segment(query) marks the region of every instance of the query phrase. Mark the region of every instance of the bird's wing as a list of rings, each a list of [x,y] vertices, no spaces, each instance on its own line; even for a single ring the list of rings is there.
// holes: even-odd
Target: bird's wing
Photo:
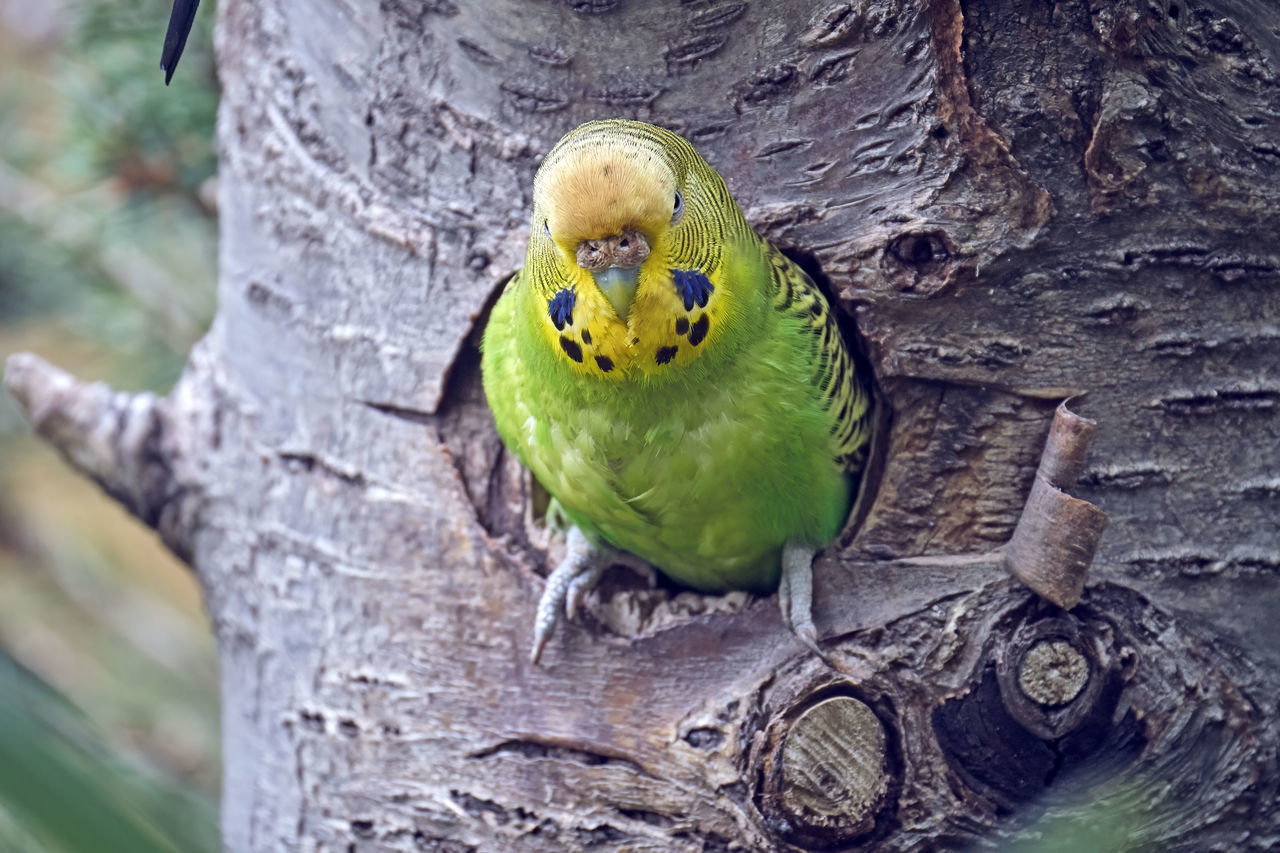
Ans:
[[[774,305],[776,310],[793,315],[812,328],[816,344],[811,367],[814,385],[820,390],[826,410],[832,418],[832,430],[837,446],[837,460],[851,472],[859,471],[864,463],[871,430],[870,417],[870,397],[859,378],[830,305],[808,274],[773,246],[766,243],[774,284]]]

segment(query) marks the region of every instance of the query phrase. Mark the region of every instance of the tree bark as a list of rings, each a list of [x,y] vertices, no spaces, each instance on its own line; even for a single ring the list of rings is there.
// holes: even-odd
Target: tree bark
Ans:
[[[1001,845],[1066,827],[1100,845],[1110,836],[1145,850],[1266,849],[1279,842],[1276,701],[1279,694],[1280,338],[1280,33],[1273,3],[1251,0],[1022,4],[1007,0],[886,2],[384,1],[227,0],[219,5],[221,254],[218,316],[177,387],[164,399],[83,385],[30,355],[11,358],[5,378],[41,433],[161,535],[199,576],[220,648],[224,726],[223,836],[229,850],[914,850]],[[579,121],[606,116],[639,117],[683,132],[721,172],[759,230],[822,275],[875,377],[882,416],[878,456],[849,529],[816,565],[814,610],[828,660],[817,659],[781,626],[774,601],[680,593],[618,569],[534,668],[527,663],[535,603],[560,544],[542,528],[535,489],[497,442],[479,386],[476,345],[491,300],[522,260],[537,157]],[[1072,421],[1045,447],[1060,401],[1097,425]]]

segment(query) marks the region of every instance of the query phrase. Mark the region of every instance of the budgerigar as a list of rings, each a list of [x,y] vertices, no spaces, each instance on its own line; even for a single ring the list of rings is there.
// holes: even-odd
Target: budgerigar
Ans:
[[[559,618],[624,550],[649,562],[680,585],[706,592],[778,590],[784,620],[808,646],[818,650],[810,609],[812,557],[838,534],[848,513],[870,433],[869,401],[827,302],[808,275],[751,229],[722,179],[683,137],[659,127],[634,121],[610,120],[586,123],[566,135],[545,158],[534,181],[532,228],[525,266],[509,283],[493,311],[483,339],[483,382],[500,437],[558,502],[570,521],[567,558],[552,572],[539,605],[532,654],[536,663]]]

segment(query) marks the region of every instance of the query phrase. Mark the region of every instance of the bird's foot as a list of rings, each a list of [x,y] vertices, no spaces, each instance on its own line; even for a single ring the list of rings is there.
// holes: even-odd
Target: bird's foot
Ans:
[[[575,524],[568,528],[566,556],[548,577],[538,605],[534,631],[534,641],[531,654],[531,664],[537,664],[546,645],[563,616],[575,620],[585,596],[600,578],[608,567],[617,561],[620,553],[610,548],[593,545]]]
[[[825,660],[825,655],[818,645],[817,633],[812,616],[812,562],[819,549],[803,544],[789,542],[783,547],[779,599],[782,618],[785,625],[809,648]]]

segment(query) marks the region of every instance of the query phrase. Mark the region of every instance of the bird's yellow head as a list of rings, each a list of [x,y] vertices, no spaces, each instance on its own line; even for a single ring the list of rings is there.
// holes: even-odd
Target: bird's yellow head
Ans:
[[[685,139],[670,131],[642,122],[611,120],[586,123],[565,136],[545,158],[534,183],[534,214],[526,267],[549,344],[581,373],[611,378],[669,370],[685,365],[716,344],[724,318],[731,315],[736,300],[731,259],[739,242],[756,239],[722,180]]]

